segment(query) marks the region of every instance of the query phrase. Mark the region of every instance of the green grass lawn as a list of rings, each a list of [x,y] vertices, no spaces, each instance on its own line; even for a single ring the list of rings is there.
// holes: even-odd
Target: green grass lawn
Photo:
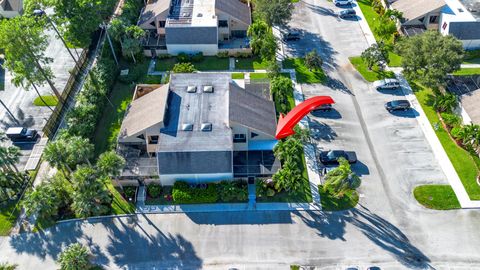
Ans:
[[[447,154],[463,184],[471,200],[480,200],[480,186],[476,183],[476,178],[479,173],[479,170],[475,161],[470,154],[470,153],[458,146],[449,136],[449,135],[440,123],[438,128],[435,132]],[[414,90],[415,94],[428,118],[432,125],[437,124],[441,122],[437,114],[433,108],[433,93],[431,89],[424,88],[417,84],[411,83],[410,84]]]
[[[295,69],[297,81],[300,83],[310,84],[317,83],[322,83],[326,80],[326,76],[323,71],[324,70],[311,71],[305,66],[305,62],[303,58],[288,58],[283,61],[283,67],[286,69]]]
[[[480,75],[480,68],[463,68],[459,70],[455,72],[454,71],[454,75],[462,76],[475,75]]]
[[[244,79],[245,75],[244,73],[232,73],[231,75],[232,79]]]
[[[202,61],[198,62],[192,62],[196,69],[201,71],[224,70],[229,70],[229,58],[221,58],[214,56],[206,56]],[[176,58],[173,57],[169,58],[157,59],[155,69],[157,71],[170,71],[177,62]]]
[[[236,58],[235,61],[235,69],[238,70],[263,70],[267,69],[268,63],[268,62],[263,60],[259,57],[257,56],[253,56],[255,57],[245,58]]]
[[[34,105],[37,106],[55,106],[58,104],[58,100],[56,96],[50,95],[44,95],[46,96],[42,96],[42,97],[44,101],[39,97],[36,97],[33,102]]]
[[[402,57],[396,54],[391,51],[389,53],[389,58],[390,62],[389,62],[388,66],[393,67],[401,67],[402,61]]]
[[[16,202],[12,202],[4,205],[0,205],[0,236],[5,236],[9,235],[10,232],[15,223],[16,220],[20,212],[20,207],[15,207],[17,206]]]
[[[269,80],[268,75],[267,73],[250,73],[250,80],[255,81],[260,81]]]
[[[319,185],[318,188],[321,200],[322,210],[329,211],[337,211],[346,210],[352,208],[356,206],[359,200],[359,196],[357,192],[353,190],[348,192],[341,198],[337,198],[328,192],[329,191],[325,192],[322,185]]]
[[[419,203],[426,207],[431,209],[442,210],[457,209],[461,208],[461,207],[453,190],[450,185],[422,185],[415,188],[413,192],[414,196]]]
[[[134,86],[118,82],[114,86],[109,97],[113,105],[113,108],[107,101],[102,116],[97,126],[94,138],[95,152],[96,156],[110,149],[115,146],[117,138],[126,109],[132,99],[134,91]]]
[[[125,214],[131,214],[135,212],[135,205],[132,203],[130,203],[126,200],[124,198],[118,191],[118,190],[114,188],[112,183],[108,181],[107,185],[109,190],[112,194],[113,196],[113,200],[111,206],[111,210],[112,214],[118,215]]]
[[[394,78],[395,76],[393,72],[389,71],[380,71],[377,66],[373,67],[373,69],[369,70],[366,64],[361,57],[350,57],[349,59],[352,64],[363,77],[366,80],[370,82],[386,78]]]

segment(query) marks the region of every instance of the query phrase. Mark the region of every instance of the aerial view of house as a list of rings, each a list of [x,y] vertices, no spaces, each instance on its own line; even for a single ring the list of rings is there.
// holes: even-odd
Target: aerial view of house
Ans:
[[[172,74],[169,84],[163,85],[137,85],[133,101],[127,111],[121,127],[118,142],[124,151],[136,149],[157,159],[159,180],[164,185],[171,185],[177,180],[196,182],[203,182],[233,179],[234,177],[267,176],[274,174],[279,167],[279,161],[275,159],[272,151],[275,144],[276,114],[273,101],[268,100],[261,95],[244,89],[236,84],[228,73],[199,73],[195,74]]]
[[[252,21],[250,6],[238,0],[149,0],[141,14],[138,25],[148,33],[144,44],[145,54],[149,56],[165,53],[175,55],[182,52],[187,53],[194,53],[201,52],[205,55],[215,55],[222,50],[230,51],[248,48],[248,42],[245,41],[247,30]]]

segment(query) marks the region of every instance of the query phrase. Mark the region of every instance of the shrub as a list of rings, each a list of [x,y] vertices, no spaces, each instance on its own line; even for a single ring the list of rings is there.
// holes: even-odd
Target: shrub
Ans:
[[[200,62],[204,60],[204,56],[202,52],[198,52],[198,53],[192,56],[191,59],[194,62]]]
[[[190,63],[179,63],[175,64],[172,70],[173,73],[192,73],[196,71],[194,65]]]
[[[229,53],[226,51],[221,51],[223,52],[218,52],[217,55],[218,58],[227,58],[229,57]]]
[[[454,127],[460,125],[461,121],[461,118],[458,116],[454,114],[448,113],[441,113],[441,116],[445,124],[449,127]]]
[[[183,53],[179,53],[176,58],[179,63],[186,63],[190,61],[190,56],[188,54],[181,52]]]
[[[191,188],[188,183],[182,181],[178,181],[174,183],[172,194],[174,202],[178,204],[209,203],[215,203],[218,199],[218,195],[216,185],[217,184],[209,183],[206,189],[195,188]]]
[[[132,200],[135,196],[136,191],[136,187],[132,186],[127,186],[123,188],[124,193],[126,198],[132,198]]]
[[[243,52],[238,52],[236,53],[235,53],[234,57],[237,58],[248,58],[252,56],[252,54],[251,53]]]
[[[462,131],[463,127],[462,127],[456,126],[458,127],[453,127],[450,132],[452,136],[456,139],[460,139],[460,134]]]
[[[155,198],[159,197],[161,195],[162,191],[162,187],[158,184],[151,184],[147,186],[147,191],[150,197]]]
[[[240,201],[244,201],[248,199],[248,191],[245,184],[243,182],[223,181],[217,185],[218,193],[220,198],[223,202]]]
[[[61,270],[74,270],[87,269],[91,266],[89,259],[89,250],[84,246],[79,243],[75,243],[70,245],[64,250],[59,254],[58,262]]]

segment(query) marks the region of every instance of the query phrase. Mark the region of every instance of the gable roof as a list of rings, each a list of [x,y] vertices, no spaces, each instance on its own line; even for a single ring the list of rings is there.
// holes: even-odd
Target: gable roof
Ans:
[[[128,137],[133,136],[153,126],[163,122],[166,110],[166,106],[169,92],[169,86],[167,84],[139,98],[132,101],[125,115],[120,131],[120,137]]]
[[[259,131],[267,135],[275,136],[276,128],[276,121],[275,123],[276,115],[273,101],[268,100],[244,90],[232,82],[230,85],[229,106],[229,117],[231,122],[234,122],[247,127],[251,129]]]
[[[138,25],[141,25],[148,22],[154,18],[158,15],[170,9],[171,0],[156,0],[152,3],[150,3],[146,5],[144,9],[143,9],[139,20]]]
[[[5,11],[19,11],[23,8],[21,5],[20,0],[2,0],[1,2],[0,0],[0,5],[3,9]]]
[[[453,35],[455,37],[460,40],[475,40],[480,39],[480,21],[474,21],[470,22],[450,22],[449,30],[449,34]]]
[[[430,12],[439,9],[447,4],[442,0],[398,0],[390,4],[392,5],[390,7],[403,13],[403,17],[406,21],[413,20],[417,18],[421,17]]]
[[[220,11],[228,14],[234,17],[241,22],[245,24],[250,25],[251,23],[251,14],[250,9],[248,5],[243,3],[238,0],[216,0],[215,4],[215,8]]]

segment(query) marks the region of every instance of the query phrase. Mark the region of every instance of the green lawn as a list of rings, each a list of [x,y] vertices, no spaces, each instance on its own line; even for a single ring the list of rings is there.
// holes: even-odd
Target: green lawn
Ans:
[[[461,207],[453,190],[450,185],[422,185],[415,188],[413,192],[414,196],[419,203],[426,207],[431,209],[442,210],[457,209],[461,208]]]
[[[198,62],[192,62],[196,69],[201,71],[224,70],[229,70],[229,58],[221,58],[214,56],[206,56],[202,61]],[[157,59],[155,69],[157,71],[170,71],[177,62],[176,58],[173,57],[169,58]]]
[[[255,57],[245,58],[236,58],[235,61],[235,69],[238,70],[263,70],[267,69],[268,63],[268,62],[263,60],[259,57],[257,56],[253,56]]]
[[[15,207],[17,206],[16,202],[12,202],[5,205],[1,205],[0,208],[0,236],[8,236],[20,212],[20,207]]]
[[[424,88],[417,84],[409,82],[414,90],[415,94],[428,118],[432,125],[438,125],[438,128],[435,132],[447,154],[463,184],[471,200],[480,200],[480,186],[476,183],[476,178],[479,173],[479,170],[475,161],[468,152],[457,145],[449,136],[447,132],[440,123],[440,120],[437,114],[433,108],[433,93],[431,89]]]
[[[119,193],[117,189],[114,188],[111,182],[108,182],[107,185],[109,190],[112,194],[113,196],[113,200],[111,206],[111,210],[112,214],[118,215],[125,214],[130,214],[135,213],[135,205],[132,203],[130,203],[124,199],[124,197]]]
[[[380,71],[377,66],[373,67],[373,69],[369,70],[367,66],[361,57],[350,57],[349,59],[352,64],[363,77],[366,80],[370,82],[386,78],[394,78],[395,76],[393,72],[389,71]]]
[[[38,97],[35,98],[33,102],[34,105],[37,106],[55,106],[58,104],[58,100],[56,96],[50,95],[44,95],[46,96],[42,96],[42,98]],[[43,102],[42,99],[45,100]]]
[[[337,198],[328,192],[324,192],[322,185],[319,185],[318,188],[321,200],[322,210],[329,211],[337,211],[346,210],[352,208],[356,206],[359,200],[359,196],[357,192],[353,190],[348,192],[341,198]]]
[[[232,78],[233,79],[244,79],[245,75],[244,73],[233,73],[231,74]]]
[[[454,75],[462,76],[475,75],[480,75],[480,68],[463,68],[459,70],[455,72],[454,71]]]
[[[375,30],[375,24],[379,19],[380,15],[375,12],[372,6],[372,0],[358,0],[357,2],[372,32],[376,41],[379,42],[381,39],[378,34]],[[401,56],[397,55],[392,52],[393,48],[393,34],[390,39],[386,41],[386,45],[390,46],[389,59],[390,61],[389,66],[393,67],[397,67],[401,66]]]
[[[267,73],[250,73],[250,80],[255,81],[260,81],[269,80],[268,75]]]
[[[286,69],[295,69],[297,81],[300,83],[310,84],[317,83],[322,83],[326,80],[326,76],[323,71],[324,70],[311,71],[305,66],[305,62],[303,58],[288,58],[283,61],[283,67]]]
[[[113,105],[113,107],[107,102],[104,109],[103,114],[97,126],[94,138],[95,152],[96,156],[110,149],[115,146],[117,138],[126,109],[132,100],[134,89],[134,85],[129,85],[118,82],[114,86],[109,97]]]
[[[480,64],[480,49],[478,50],[466,51],[463,64]]]

